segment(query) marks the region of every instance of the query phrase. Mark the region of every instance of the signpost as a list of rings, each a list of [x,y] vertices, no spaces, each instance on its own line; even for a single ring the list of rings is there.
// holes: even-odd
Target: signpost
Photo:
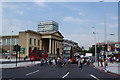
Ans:
[[[17,66],[17,61],[18,51],[20,51],[20,46],[18,44],[14,46],[13,51],[16,51],[16,68]],[[20,54],[19,53],[19,55],[20,55]],[[19,57],[19,59],[20,59],[20,58]]]
[[[20,48],[20,54],[25,54],[25,48]]]

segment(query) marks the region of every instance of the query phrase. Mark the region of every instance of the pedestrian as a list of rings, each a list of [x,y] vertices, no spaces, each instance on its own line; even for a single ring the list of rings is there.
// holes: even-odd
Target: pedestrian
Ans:
[[[44,61],[43,57],[40,61],[42,67],[44,65]]]
[[[104,71],[107,72],[107,68],[108,64],[107,59],[105,59],[104,64]]]
[[[103,66],[103,58],[101,56],[100,62],[102,68]]]
[[[82,69],[81,70],[83,69],[83,63],[85,61],[81,58],[79,58],[78,63],[78,67]]]
[[[66,66],[67,59],[65,57],[63,60],[63,66]]]
[[[10,57],[10,56],[7,57],[9,61]]]
[[[54,58],[52,61],[52,65],[55,66],[56,64],[56,62]]]
[[[87,60],[87,64],[89,67],[90,63],[90,59]]]

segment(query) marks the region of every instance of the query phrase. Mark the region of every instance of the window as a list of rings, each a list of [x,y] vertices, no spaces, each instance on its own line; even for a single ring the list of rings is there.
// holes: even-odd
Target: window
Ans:
[[[30,46],[32,43],[32,39],[30,37]]]
[[[2,44],[5,45],[6,45],[6,39],[3,39]]]
[[[7,45],[10,45],[11,41],[10,43],[10,39],[7,39]]]
[[[15,45],[15,38],[13,38],[12,41],[12,45]]]
[[[19,44],[19,40],[20,39],[16,38],[16,44]]]

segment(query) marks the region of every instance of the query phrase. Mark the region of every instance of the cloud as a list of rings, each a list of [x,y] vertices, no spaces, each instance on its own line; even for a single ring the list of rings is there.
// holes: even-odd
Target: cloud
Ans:
[[[33,0],[35,3],[36,4],[41,7],[48,7],[47,3],[46,5],[45,2],[47,0]]]
[[[71,17],[64,17],[63,21],[68,22],[72,22],[80,24],[83,23],[96,22],[94,20],[84,19],[77,18]]]
[[[27,5],[21,4],[9,3],[4,3],[2,4],[3,6],[2,5],[3,10],[6,9],[14,10],[26,8],[24,7]]]
[[[88,48],[94,44],[94,36],[91,34],[92,35],[88,34],[90,35],[86,34],[73,34],[69,35],[64,35],[68,37],[64,37],[70,40],[72,40],[78,43],[80,47],[83,46],[86,48],[84,49],[90,49]]]
[[[80,12],[79,11],[78,15],[83,16],[85,16],[85,14],[84,14]]]
[[[115,16],[111,17],[111,19],[116,20],[118,20],[118,16]]]
[[[2,32],[2,14],[0,14],[0,35]],[[2,13],[2,3],[0,3],[0,13]]]
[[[20,15],[23,15],[25,12],[18,10],[15,12]]]
[[[107,21],[106,26],[109,28],[117,28],[118,27],[118,23],[114,22],[116,23],[109,23],[111,22],[108,23]],[[99,24],[103,26],[105,25],[103,21],[102,23]]]
[[[21,25],[26,23],[22,21],[17,19],[10,19],[12,20],[7,19],[3,19],[2,22],[2,34],[5,35],[10,35],[12,30],[13,32],[14,30],[14,34],[18,34],[19,31],[24,30],[22,29],[23,25]]]

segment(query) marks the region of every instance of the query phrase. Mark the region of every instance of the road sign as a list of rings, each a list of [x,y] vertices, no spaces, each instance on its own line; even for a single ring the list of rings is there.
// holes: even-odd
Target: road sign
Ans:
[[[20,48],[20,54],[25,54],[25,48]]]

